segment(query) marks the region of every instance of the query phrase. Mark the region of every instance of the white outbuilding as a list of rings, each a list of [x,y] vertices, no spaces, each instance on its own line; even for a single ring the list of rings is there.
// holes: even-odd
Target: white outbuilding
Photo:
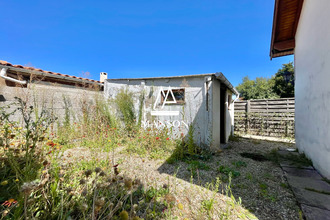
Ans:
[[[142,114],[142,121],[141,126],[145,128],[150,127],[160,128],[165,126],[171,129],[174,136],[186,136],[190,127],[192,127],[194,139],[195,143],[201,146],[216,149],[220,147],[220,143],[227,143],[229,136],[233,133],[234,116],[233,94],[238,98],[238,93],[232,85],[225,77],[222,73],[164,77],[140,78],[110,79],[106,79],[104,83],[104,91],[107,98],[114,98],[123,88],[132,93],[134,102],[136,114]]]

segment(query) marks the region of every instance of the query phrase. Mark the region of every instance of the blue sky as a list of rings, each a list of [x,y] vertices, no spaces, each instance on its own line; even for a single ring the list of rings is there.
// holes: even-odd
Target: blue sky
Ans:
[[[166,0],[76,1],[67,0],[49,1],[16,1],[2,1],[0,17],[1,24],[0,35],[1,42],[0,59],[15,64],[28,65],[46,70],[79,76],[86,76],[85,72],[90,72],[89,78],[99,80],[99,72],[107,72],[110,78],[161,76],[167,76],[221,72],[236,86],[247,75],[252,78],[263,76],[268,77],[274,74],[283,64],[293,60],[293,56],[274,59],[270,62],[269,53],[273,14],[274,0],[238,0],[234,1],[226,0]]]

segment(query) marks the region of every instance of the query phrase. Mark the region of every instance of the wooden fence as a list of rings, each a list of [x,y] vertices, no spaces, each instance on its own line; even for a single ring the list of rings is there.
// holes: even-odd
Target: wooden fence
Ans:
[[[235,121],[234,125],[235,129],[235,133],[242,134],[247,134],[267,136],[278,137],[289,137],[293,138],[295,133],[294,128],[295,100],[294,98],[284,98],[280,99],[270,99],[239,101],[235,102]]]

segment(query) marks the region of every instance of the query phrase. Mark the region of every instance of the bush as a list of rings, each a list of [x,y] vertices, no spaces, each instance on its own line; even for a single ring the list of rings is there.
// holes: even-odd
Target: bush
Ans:
[[[133,99],[133,95],[132,93],[127,91],[127,90],[122,89],[117,95],[114,101],[115,101],[116,104],[122,120],[125,126],[125,127],[128,131],[132,131],[135,128],[136,124],[136,119],[134,105]]]

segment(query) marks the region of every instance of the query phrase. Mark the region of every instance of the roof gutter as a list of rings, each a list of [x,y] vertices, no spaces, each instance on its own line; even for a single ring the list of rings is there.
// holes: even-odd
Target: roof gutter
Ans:
[[[24,80],[18,80],[11,77],[7,76],[7,72],[8,68],[4,67],[3,67],[0,72],[0,77],[6,80],[13,82],[18,83],[22,85],[26,84],[27,82]]]
[[[233,86],[226,78],[223,74],[224,73],[218,72],[216,72],[215,75],[217,79],[218,79],[228,87],[236,96],[235,100],[232,102],[235,102],[239,97],[239,93]]]
[[[2,67],[2,69],[6,68],[6,72],[7,70],[7,69],[25,73],[39,75],[39,76],[43,76],[60,79],[82,83],[82,82],[92,84],[96,84],[100,86],[101,86],[105,85],[102,83],[98,83],[91,81],[83,80],[69,77],[65,76],[56,75],[43,72],[31,70],[19,68],[14,67],[10,67],[6,66],[6,67]],[[10,78],[6,80],[8,80],[12,81],[13,80],[17,80],[7,76],[5,77]],[[3,78],[5,78],[4,77],[0,76]],[[19,81],[18,79],[17,81]],[[22,80],[21,82],[23,82]],[[26,84],[26,81],[25,82]]]

